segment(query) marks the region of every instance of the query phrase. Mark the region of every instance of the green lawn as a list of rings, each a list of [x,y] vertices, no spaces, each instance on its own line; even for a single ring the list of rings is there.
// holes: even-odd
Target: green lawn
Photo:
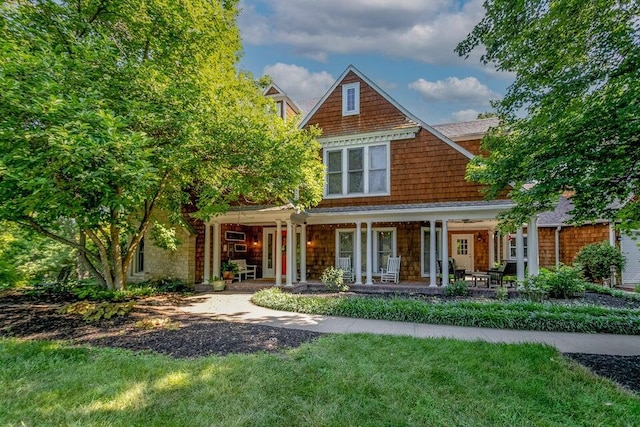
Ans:
[[[461,342],[452,340],[363,335],[331,335],[281,355],[256,354],[181,360],[150,354],[136,354],[122,350],[81,348],[58,343],[0,339],[0,426],[92,425],[125,426],[139,425],[192,426],[332,426],[381,425],[542,426],[638,425],[640,418],[640,398],[618,388],[612,383],[594,376],[578,365],[568,361],[552,348],[532,344],[518,345]]]

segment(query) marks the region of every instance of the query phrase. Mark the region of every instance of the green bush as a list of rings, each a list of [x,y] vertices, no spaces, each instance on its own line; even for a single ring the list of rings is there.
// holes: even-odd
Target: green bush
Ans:
[[[450,297],[455,296],[468,296],[470,292],[467,283],[464,281],[457,281],[444,288],[445,295]]]
[[[582,248],[575,258],[573,263],[581,268],[583,276],[588,280],[602,282],[611,277],[611,266],[614,266],[618,272],[622,271],[626,262],[623,256],[619,250],[611,245],[607,242],[601,242],[588,245]]]
[[[640,293],[640,284],[636,285],[634,288],[634,292],[639,293]]]
[[[503,301],[504,300],[508,299],[508,292],[506,288],[502,286],[497,288],[496,289],[495,293],[496,295],[496,299]]]
[[[332,291],[349,291],[349,286],[344,283],[344,271],[341,269],[337,269],[331,266],[325,269],[320,278],[321,282],[325,285],[326,289]]]
[[[62,314],[81,315],[85,321],[98,321],[102,319],[109,319],[115,316],[126,316],[133,308],[133,302],[122,303],[110,302],[98,302],[79,301],[65,306],[57,311]]]
[[[616,289],[614,289],[600,285],[588,283],[585,284],[585,289],[589,291],[601,294],[610,295],[632,301],[640,301],[640,295]]]

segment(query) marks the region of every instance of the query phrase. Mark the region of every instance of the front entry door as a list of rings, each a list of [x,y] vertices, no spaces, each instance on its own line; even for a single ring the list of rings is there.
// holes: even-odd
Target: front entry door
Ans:
[[[452,254],[458,268],[464,268],[467,272],[474,271],[473,248],[474,237],[473,234],[454,234],[452,237]]]
[[[282,230],[282,242],[283,248],[277,248],[276,229],[274,228],[264,228],[263,235],[263,277],[268,278],[275,278],[276,264],[276,256],[280,256],[282,259],[282,275],[286,275],[286,250],[283,250],[286,244],[286,231]]]

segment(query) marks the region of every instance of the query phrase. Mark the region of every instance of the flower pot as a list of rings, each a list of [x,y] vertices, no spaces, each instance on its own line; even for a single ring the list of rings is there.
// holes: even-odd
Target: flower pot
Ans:
[[[213,281],[213,290],[216,291],[222,291],[224,290],[226,285],[224,280],[215,280],[217,281]]]
[[[234,272],[232,271],[224,271],[222,274],[223,278],[226,280],[233,280],[233,279],[235,276]]]

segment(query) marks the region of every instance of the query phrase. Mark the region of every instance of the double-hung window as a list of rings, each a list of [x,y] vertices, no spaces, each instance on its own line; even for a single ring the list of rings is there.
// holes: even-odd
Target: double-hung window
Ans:
[[[421,276],[424,277],[430,276],[430,258],[431,254],[430,247],[430,227],[422,227],[421,232],[421,244],[422,248],[421,255]],[[442,260],[441,250],[442,246],[441,229],[436,227],[436,260]]]
[[[507,246],[508,254],[508,258],[513,260],[517,259],[517,240],[515,235],[509,235],[507,240],[508,242]],[[523,235],[523,240],[524,258],[526,259],[528,255],[528,240],[527,235]]]
[[[379,272],[381,268],[386,268],[388,258],[396,255],[396,228],[374,228],[372,235],[372,262],[373,260],[372,270],[374,274]],[[351,257],[351,264],[355,269],[356,233],[354,229],[338,229],[336,237],[336,266],[338,262],[338,257]],[[361,231],[361,253],[362,273],[366,274],[366,261],[367,235],[366,229]]]
[[[335,149],[326,149],[324,159],[327,172],[326,195],[332,197],[347,197],[373,195],[387,195],[389,191],[389,143],[375,145],[339,148]]]

